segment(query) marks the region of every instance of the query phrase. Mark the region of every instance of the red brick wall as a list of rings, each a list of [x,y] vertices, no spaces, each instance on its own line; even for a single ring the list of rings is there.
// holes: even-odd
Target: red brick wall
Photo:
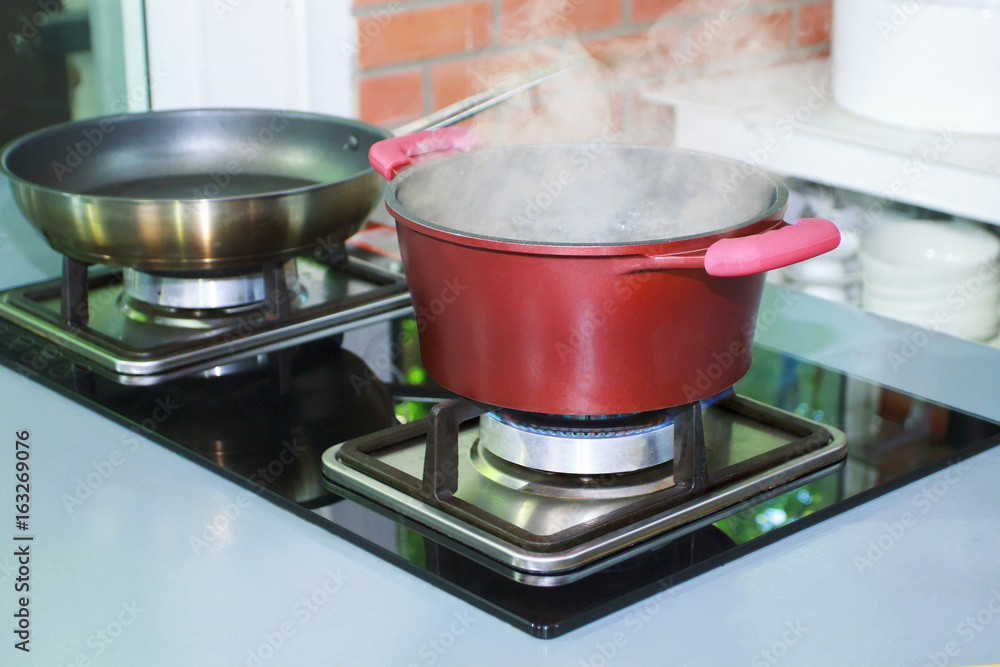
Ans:
[[[527,69],[545,53],[577,43],[599,62],[626,124],[647,121],[661,110],[645,108],[635,90],[644,83],[666,77],[683,78],[707,72],[753,67],[823,54],[828,49],[831,0],[353,0],[358,30],[355,77],[357,114],[363,119],[389,127],[418,117],[479,90],[485,77],[490,81]]]

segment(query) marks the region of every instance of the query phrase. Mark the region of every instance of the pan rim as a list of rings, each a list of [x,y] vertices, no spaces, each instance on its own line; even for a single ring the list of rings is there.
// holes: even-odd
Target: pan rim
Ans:
[[[369,131],[383,139],[391,137],[392,133],[384,128],[357,119],[306,111],[264,108],[212,107],[203,108],[176,109],[117,114],[68,121],[40,128],[11,139],[0,148],[0,172],[13,183],[56,197],[74,198],[80,200],[114,201],[124,203],[163,205],[238,202],[285,197],[326,189],[369,174],[374,174],[374,169],[370,166],[342,179],[317,183],[293,188],[211,198],[154,198],[127,196],[86,194],[64,190],[41,184],[18,175],[9,168],[8,161],[13,152],[35,138],[55,131],[90,125],[106,120],[116,122],[126,119],[153,116],[172,116],[208,114],[278,114],[310,120],[325,121],[334,120],[346,125]]]

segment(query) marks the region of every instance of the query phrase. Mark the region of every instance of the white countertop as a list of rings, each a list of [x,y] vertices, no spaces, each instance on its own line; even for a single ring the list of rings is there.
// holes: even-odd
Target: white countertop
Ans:
[[[0,527],[0,619],[2,665],[478,665],[975,665],[998,660],[1000,650],[1000,448],[815,526],[558,639],[536,640],[149,441],[131,445],[123,428],[8,370],[0,368],[0,432],[8,443],[0,448]],[[836,367],[1000,419],[1000,351],[941,335],[935,336],[906,365],[895,371],[885,362],[886,351],[901,343],[905,326],[799,295],[779,322],[762,334],[763,342]],[[25,429],[32,433],[31,654],[12,650],[13,432]],[[4,187],[0,191],[0,229],[11,235],[0,249],[0,284],[10,285],[54,274],[59,262],[28,234]],[[222,538],[196,553],[190,542],[229,503],[239,508]],[[64,499],[98,469],[106,472],[91,495],[68,511]],[[913,501],[926,491],[935,499],[923,513]],[[873,567],[859,568],[858,558],[874,557]],[[764,307],[781,294],[769,287]],[[978,614],[982,625],[971,626],[964,618]]]

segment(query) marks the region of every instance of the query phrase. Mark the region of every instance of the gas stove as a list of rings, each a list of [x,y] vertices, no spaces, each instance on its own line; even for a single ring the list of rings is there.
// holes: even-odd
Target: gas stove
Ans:
[[[416,330],[399,276],[353,255],[346,269],[301,259],[277,274],[178,276],[91,269],[86,278],[89,318],[68,325],[65,316],[81,299],[60,299],[73,276],[0,294],[0,362],[288,510],[290,520],[307,520],[537,637],[553,638],[999,443],[1000,425],[757,345],[751,370],[735,389],[701,402],[649,413],[578,418],[500,410],[456,397],[430,382],[420,366]],[[270,320],[260,296],[284,281],[288,299],[284,314]],[[348,306],[309,306],[319,284],[347,296]],[[256,329],[238,330],[257,311]],[[318,316],[320,324],[301,317],[305,310]]]
[[[833,472],[843,465],[847,450],[845,435],[838,430],[733,394],[718,398],[703,409],[699,402],[654,413],[585,419],[535,415],[517,415],[458,399],[435,406],[428,418],[365,436],[330,449],[323,457],[324,471],[332,488],[378,510],[405,516],[430,537],[437,537],[512,580],[539,586],[560,586],[661,546],[763,499]]]
[[[150,384],[231,363],[318,338],[340,334],[347,329],[409,312],[409,297],[403,276],[365,261],[343,244],[322,253],[325,262],[309,257],[222,271],[146,272],[128,268],[103,267],[91,269],[85,264],[64,256],[61,278],[0,292],[0,317],[38,335],[62,349],[70,350],[95,366],[115,374],[124,384]]]

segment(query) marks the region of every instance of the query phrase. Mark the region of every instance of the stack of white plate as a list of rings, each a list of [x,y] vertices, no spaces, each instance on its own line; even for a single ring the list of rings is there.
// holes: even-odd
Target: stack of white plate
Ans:
[[[874,313],[963,337],[985,341],[997,336],[1000,317],[1000,241],[993,233],[968,223],[913,220],[884,224],[868,232],[862,240],[860,254],[862,266],[862,302],[864,307]]]
[[[841,244],[835,250],[815,258],[786,267],[783,271],[784,283],[806,293],[829,300],[852,304],[859,303],[859,287],[861,274],[858,259],[859,237],[854,232],[841,228]]]
[[[769,280],[793,287],[798,290],[824,299],[856,305],[860,303],[860,267],[858,258],[859,236],[853,229],[857,224],[861,209],[845,208],[837,203],[837,197],[829,187],[799,181],[789,193],[785,219],[817,217],[833,221],[841,231],[841,243],[835,250],[815,258],[768,273]]]

